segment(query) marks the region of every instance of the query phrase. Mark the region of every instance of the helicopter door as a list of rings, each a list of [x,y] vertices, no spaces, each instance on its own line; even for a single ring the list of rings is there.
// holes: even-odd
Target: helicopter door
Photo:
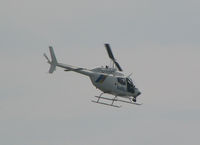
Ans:
[[[117,78],[117,83],[118,81],[117,85],[117,89],[124,92],[125,90],[126,92],[126,79],[124,78]]]

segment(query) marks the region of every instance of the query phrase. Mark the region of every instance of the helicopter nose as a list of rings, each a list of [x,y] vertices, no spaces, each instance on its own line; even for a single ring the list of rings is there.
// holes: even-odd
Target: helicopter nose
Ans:
[[[139,96],[140,94],[141,96],[141,92],[137,89],[136,88],[137,92],[136,90],[136,96],[135,97]]]
[[[139,92],[138,91],[137,96],[141,95],[141,92]]]

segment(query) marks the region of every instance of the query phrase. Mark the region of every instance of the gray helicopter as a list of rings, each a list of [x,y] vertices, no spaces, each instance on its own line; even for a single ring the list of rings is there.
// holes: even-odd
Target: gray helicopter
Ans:
[[[79,73],[89,77],[93,85],[98,89],[102,91],[102,93],[98,96],[94,96],[98,99],[96,101],[92,100],[92,102],[110,106],[115,107],[122,107],[114,104],[115,101],[133,104],[137,105],[141,105],[142,104],[136,102],[136,99],[141,93],[138,88],[136,88],[130,76],[126,76],[122,73],[123,71],[121,67],[117,61],[116,60],[112,52],[111,48],[109,44],[105,44],[106,49],[108,53],[109,58],[111,59],[113,63],[112,66],[100,67],[95,68],[93,69],[89,69],[77,67],[61,63],[58,62],[55,55],[53,48],[50,45],[49,49],[51,57],[51,61],[45,53],[44,55],[50,65],[49,73],[53,73],[55,71],[56,67],[59,67],[64,68],[64,71],[71,71]],[[102,97],[103,94],[109,94],[114,95],[114,98]],[[107,103],[104,101],[99,101],[102,100],[106,100],[111,101],[111,103]],[[120,97],[121,99],[118,98]]]

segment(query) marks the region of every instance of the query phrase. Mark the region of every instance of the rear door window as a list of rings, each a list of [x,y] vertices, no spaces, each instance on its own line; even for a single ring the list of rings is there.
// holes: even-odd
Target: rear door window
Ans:
[[[125,78],[117,78],[118,82],[122,85],[126,85],[126,82]]]

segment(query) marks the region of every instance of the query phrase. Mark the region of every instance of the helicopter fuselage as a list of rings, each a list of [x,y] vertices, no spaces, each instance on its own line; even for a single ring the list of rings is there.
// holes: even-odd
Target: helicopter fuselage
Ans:
[[[142,93],[135,87],[130,77],[124,77],[126,76],[122,73],[117,71],[117,70],[110,68],[96,68],[90,71],[94,73],[91,73],[89,76],[94,86],[100,90],[105,93],[111,94],[117,96],[126,97],[126,98],[131,96],[135,98]]]

